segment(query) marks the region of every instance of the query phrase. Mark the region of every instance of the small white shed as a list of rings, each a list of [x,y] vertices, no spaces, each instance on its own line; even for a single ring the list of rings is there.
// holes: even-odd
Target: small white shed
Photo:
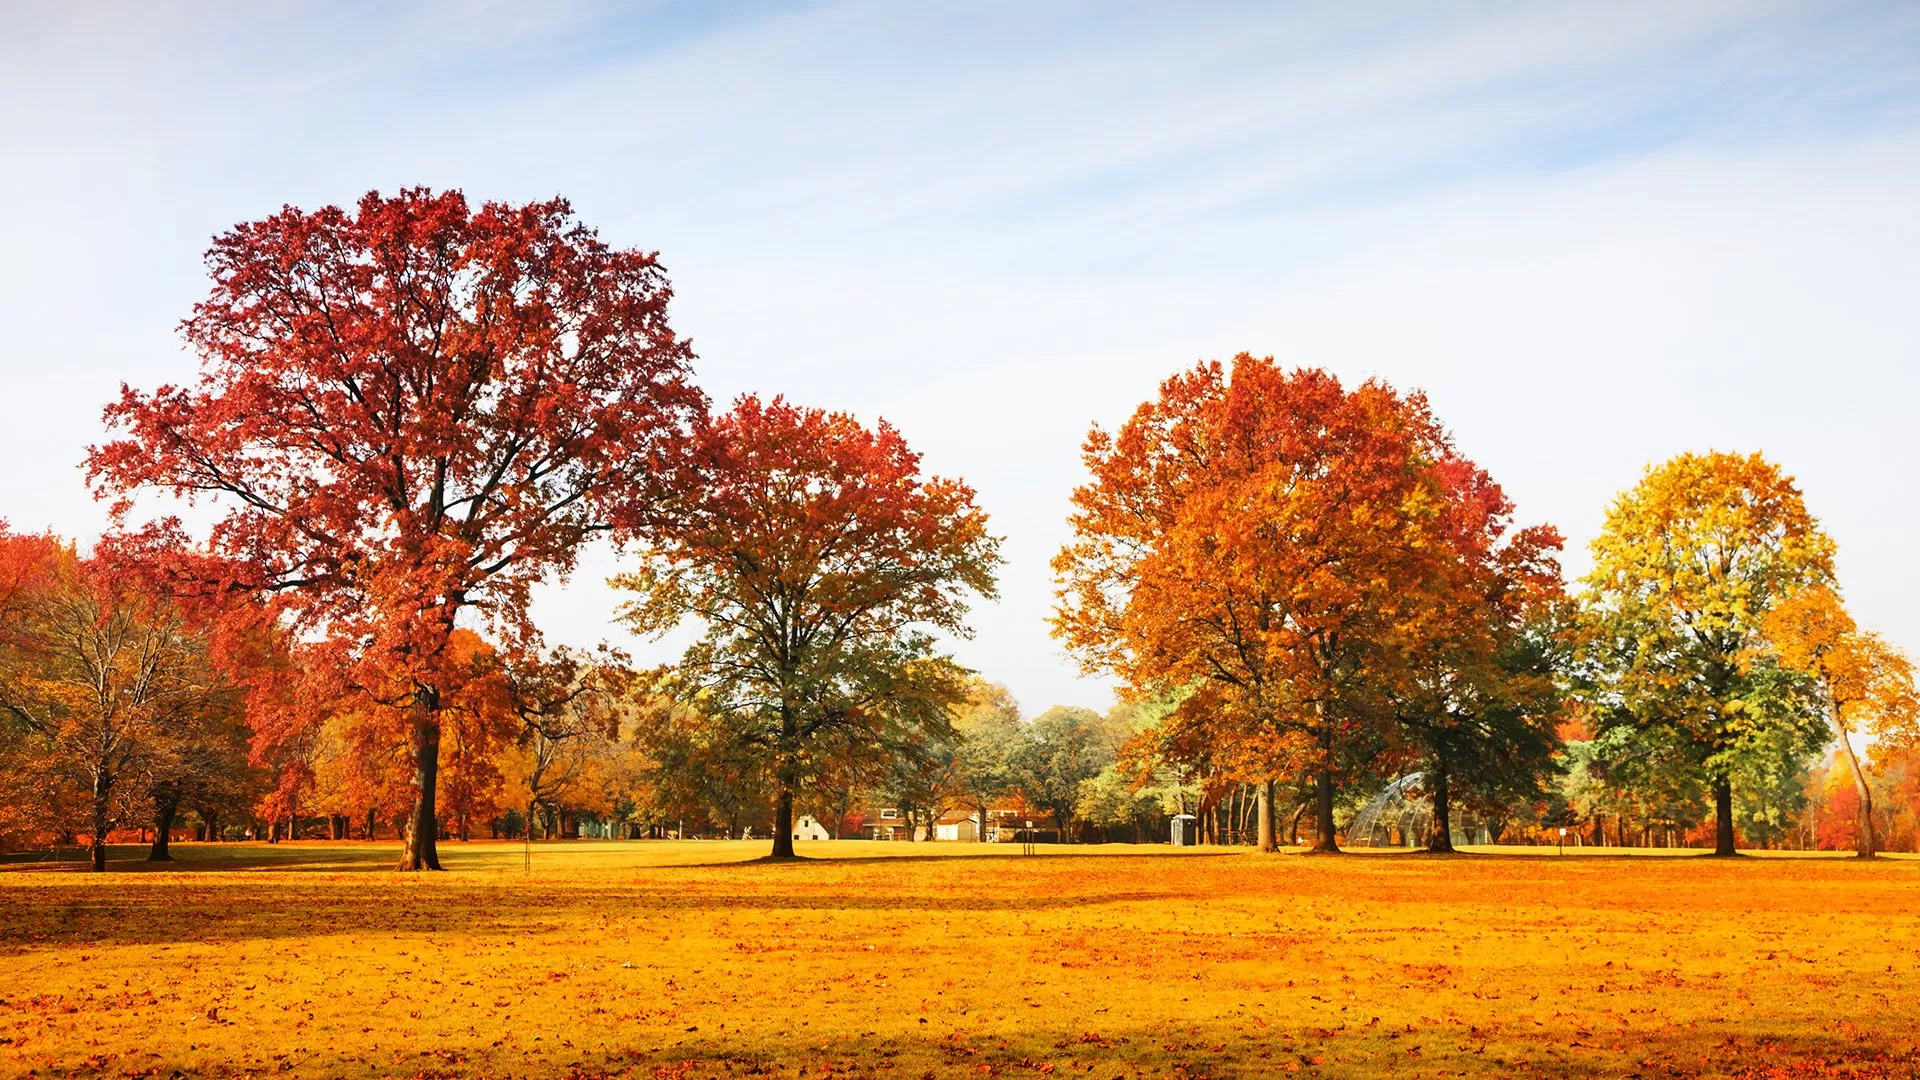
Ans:
[[[792,838],[797,841],[804,840],[827,840],[831,838],[829,831],[813,817],[809,815],[799,817],[795,823]]]
[[[963,841],[972,842],[978,838],[978,828],[974,818],[969,817],[955,822],[936,824],[934,839],[940,841]]]

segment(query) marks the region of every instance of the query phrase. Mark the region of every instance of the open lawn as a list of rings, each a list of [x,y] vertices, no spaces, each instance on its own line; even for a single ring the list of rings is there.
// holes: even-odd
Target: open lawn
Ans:
[[[444,844],[447,874],[392,874],[392,844],[180,845],[168,871],[128,860],[103,877],[32,859],[0,864],[0,1075],[387,1076],[1090,1075],[1099,1077],[1308,1075],[1915,1076],[1920,1063],[1920,861],[1819,858],[1698,859],[1531,855],[1300,857],[1158,847],[1045,848],[1033,857],[1003,846],[803,843],[808,862],[766,865],[761,842],[577,842],[534,847],[530,873],[516,844]]]

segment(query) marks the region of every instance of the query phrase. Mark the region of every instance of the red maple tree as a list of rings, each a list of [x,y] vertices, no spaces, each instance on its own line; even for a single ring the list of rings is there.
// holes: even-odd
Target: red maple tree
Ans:
[[[396,701],[410,712],[414,801],[401,868],[437,868],[435,801],[443,696],[461,661],[449,648],[456,625],[477,621],[508,646],[533,640],[528,593],[536,582],[568,573],[589,537],[643,528],[679,482],[685,433],[706,402],[690,379],[691,348],[668,325],[669,284],[654,254],[611,248],[575,219],[566,200],[472,208],[460,193],[410,189],[391,197],[370,193],[352,210],[290,208],[217,237],[206,258],[214,286],[182,328],[202,362],[198,384],[142,393],[126,387],[104,415],[121,437],[90,450],[89,478],[124,517],[135,489],[154,488],[190,499],[213,497],[226,509],[207,539],[227,578],[219,587],[262,593],[301,635],[325,641],[323,658],[359,687],[402,687]]]

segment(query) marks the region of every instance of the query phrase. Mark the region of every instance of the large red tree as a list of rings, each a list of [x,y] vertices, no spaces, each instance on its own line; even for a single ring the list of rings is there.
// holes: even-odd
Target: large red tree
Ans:
[[[330,658],[354,685],[400,687],[410,715],[414,799],[402,869],[437,868],[435,801],[443,696],[459,660],[448,647],[461,621],[486,623],[500,642],[530,641],[529,591],[537,581],[567,574],[590,536],[642,527],[675,483],[685,431],[706,403],[690,379],[691,347],[668,327],[669,282],[653,254],[611,248],[575,219],[565,200],[472,208],[460,193],[411,189],[390,197],[371,192],[354,208],[291,209],[220,235],[206,257],[214,287],[182,326],[202,365],[197,384],[142,393],[126,387],[104,415],[120,437],[90,451],[89,470],[97,491],[125,513],[137,488],[215,499],[225,509],[208,536],[212,551],[234,569],[223,587],[264,592],[304,636],[324,638]]]

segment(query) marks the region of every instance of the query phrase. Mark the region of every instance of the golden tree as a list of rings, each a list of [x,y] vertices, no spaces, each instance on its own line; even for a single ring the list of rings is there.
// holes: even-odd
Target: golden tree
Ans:
[[[1585,611],[1600,725],[1674,736],[1706,778],[1714,804],[1717,855],[1736,853],[1731,787],[1742,756],[1813,737],[1822,726],[1790,672],[1755,658],[1768,613],[1791,594],[1832,582],[1833,545],[1808,510],[1794,481],[1763,456],[1716,453],[1681,455],[1647,472],[1640,484],[1613,502],[1603,531],[1592,544],[1594,567],[1586,580]]]
[[[1857,854],[1870,859],[1876,851],[1872,790],[1852,738],[1857,735],[1892,742],[1913,742],[1920,724],[1920,697],[1916,697],[1913,664],[1898,648],[1876,634],[1860,630],[1833,588],[1819,586],[1788,597],[1769,612],[1763,622],[1768,647],[1786,667],[1811,675],[1819,683],[1827,717],[1849,769],[1858,799]]]

